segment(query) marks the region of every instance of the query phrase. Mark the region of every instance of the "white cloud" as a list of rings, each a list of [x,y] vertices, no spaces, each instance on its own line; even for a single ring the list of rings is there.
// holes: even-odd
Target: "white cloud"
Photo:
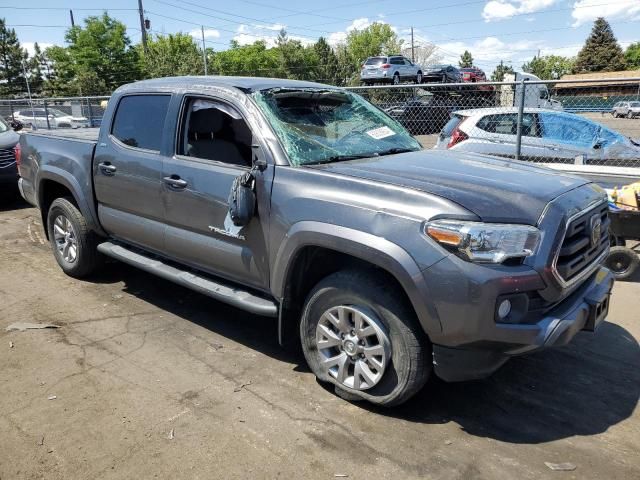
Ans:
[[[219,38],[221,33],[217,30],[213,29],[205,29],[204,31],[204,35],[205,39],[212,39]],[[199,29],[195,29],[191,31],[190,30],[189,35],[197,39],[201,39],[202,35],[202,31]]]
[[[486,3],[481,16],[487,21],[506,19],[515,15],[533,13],[546,8],[554,4],[558,0],[492,0]]]
[[[33,56],[34,52],[34,45],[36,42],[21,42],[21,46],[25,49],[26,49],[29,55],[29,56]],[[43,51],[47,48],[52,46],[55,44],[49,43],[45,43],[37,42],[42,52]]]
[[[261,40],[265,42],[268,48],[276,47],[277,43],[277,38],[280,30],[285,29],[286,31],[286,25],[277,24],[267,25],[254,25],[240,24],[237,29],[237,34],[232,38],[240,45],[249,45]],[[316,42],[308,37],[303,37],[295,35],[287,34],[287,37],[291,40],[296,40],[305,45],[310,45]]]
[[[609,20],[619,18],[624,18],[632,21],[640,19],[640,0],[618,0],[606,3],[601,0],[578,0],[573,5],[572,16],[574,20],[573,26],[576,27],[594,20],[599,17],[604,17]]]

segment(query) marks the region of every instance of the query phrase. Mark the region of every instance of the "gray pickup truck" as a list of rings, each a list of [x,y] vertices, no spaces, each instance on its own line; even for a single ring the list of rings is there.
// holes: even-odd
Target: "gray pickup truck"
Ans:
[[[143,81],[121,87],[110,98],[100,130],[24,133],[20,140],[19,187],[25,199],[40,208],[45,230],[60,268],[73,277],[87,277],[106,255],[258,315],[277,318],[280,344],[301,347],[311,371],[322,381],[333,383],[339,396],[389,406],[404,402],[421,388],[433,372],[448,382],[481,378],[491,374],[510,357],[568,343],[579,330],[593,331],[606,316],[613,278],[601,264],[609,249],[606,194],[595,184],[522,163],[469,154],[424,150],[398,123],[354,93],[317,83],[255,78],[178,77]]]

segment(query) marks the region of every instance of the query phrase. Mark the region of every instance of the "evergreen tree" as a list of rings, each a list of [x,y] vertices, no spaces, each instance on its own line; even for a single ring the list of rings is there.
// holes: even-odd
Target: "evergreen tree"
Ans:
[[[494,71],[491,76],[491,81],[501,82],[504,81],[505,74],[509,73],[513,74],[514,72],[513,68],[508,65],[504,65],[503,61],[501,61]]]
[[[473,58],[471,53],[467,50],[465,50],[463,54],[461,56],[459,63],[460,68],[468,68],[473,67]]]
[[[573,71],[577,73],[597,72],[602,71],[617,71],[625,69],[625,60],[623,52],[609,24],[604,18],[600,17],[594,23],[592,30],[583,47],[578,54],[576,60]]]
[[[29,78],[30,86],[32,93],[39,93],[42,91],[44,82],[43,68],[46,68],[46,62],[45,57],[37,41],[34,45],[34,55],[28,60]]]
[[[22,63],[26,58],[27,54],[22,48],[16,34],[14,29],[7,28],[4,18],[0,20],[0,96],[11,96],[26,91],[26,85],[24,79]]]
[[[332,48],[327,42],[324,37],[320,37],[313,47],[317,62],[316,75],[316,81],[337,85],[341,84],[338,65],[338,59]]]

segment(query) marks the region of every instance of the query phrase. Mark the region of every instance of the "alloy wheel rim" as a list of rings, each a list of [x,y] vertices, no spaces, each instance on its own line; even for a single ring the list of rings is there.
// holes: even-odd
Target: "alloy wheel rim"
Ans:
[[[391,343],[382,324],[372,312],[361,307],[340,305],[329,309],[321,316],[316,329],[316,344],[321,360],[321,365],[340,385],[356,390],[366,390],[372,388],[380,382],[388,365],[391,355]]]
[[[57,250],[65,262],[69,263],[73,263],[77,260],[78,249],[77,238],[73,226],[67,217],[63,215],[58,215],[55,220],[53,227],[54,239]]]

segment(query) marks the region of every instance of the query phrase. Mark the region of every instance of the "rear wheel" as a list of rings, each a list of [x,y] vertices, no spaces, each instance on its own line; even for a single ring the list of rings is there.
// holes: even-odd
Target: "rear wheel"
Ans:
[[[634,118],[632,117],[634,116],[632,111],[629,111],[627,114],[627,118],[630,119]]]
[[[611,271],[616,279],[620,280],[629,278],[638,267],[640,263],[640,259],[635,251],[630,248],[622,246],[616,246],[611,248],[605,264]]]
[[[90,274],[100,263],[101,258],[97,250],[98,238],[89,228],[82,214],[74,204],[72,198],[58,198],[53,201],[48,213],[47,222],[48,233],[55,259],[66,274],[73,277],[80,278]]]
[[[420,390],[427,380],[431,371],[431,345],[419,326],[412,308],[404,302],[402,293],[390,288],[388,278],[373,271],[348,270],[335,273],[322,280],[310,293],[306,302],[300,326],[301,340],[305,357],[311,369],[320,381],[333,383],[338,395],[348,400],[367,400],[377,405],[391,406],[403,403]]]
[[[423,82],[423,75],[421,71],[419,71],[416,76],[416,84],[422,84]]]
[[[399,85],[400,83],[400,77],[398,73],[395,73],[392,80],[392,84],[395,85]]]

